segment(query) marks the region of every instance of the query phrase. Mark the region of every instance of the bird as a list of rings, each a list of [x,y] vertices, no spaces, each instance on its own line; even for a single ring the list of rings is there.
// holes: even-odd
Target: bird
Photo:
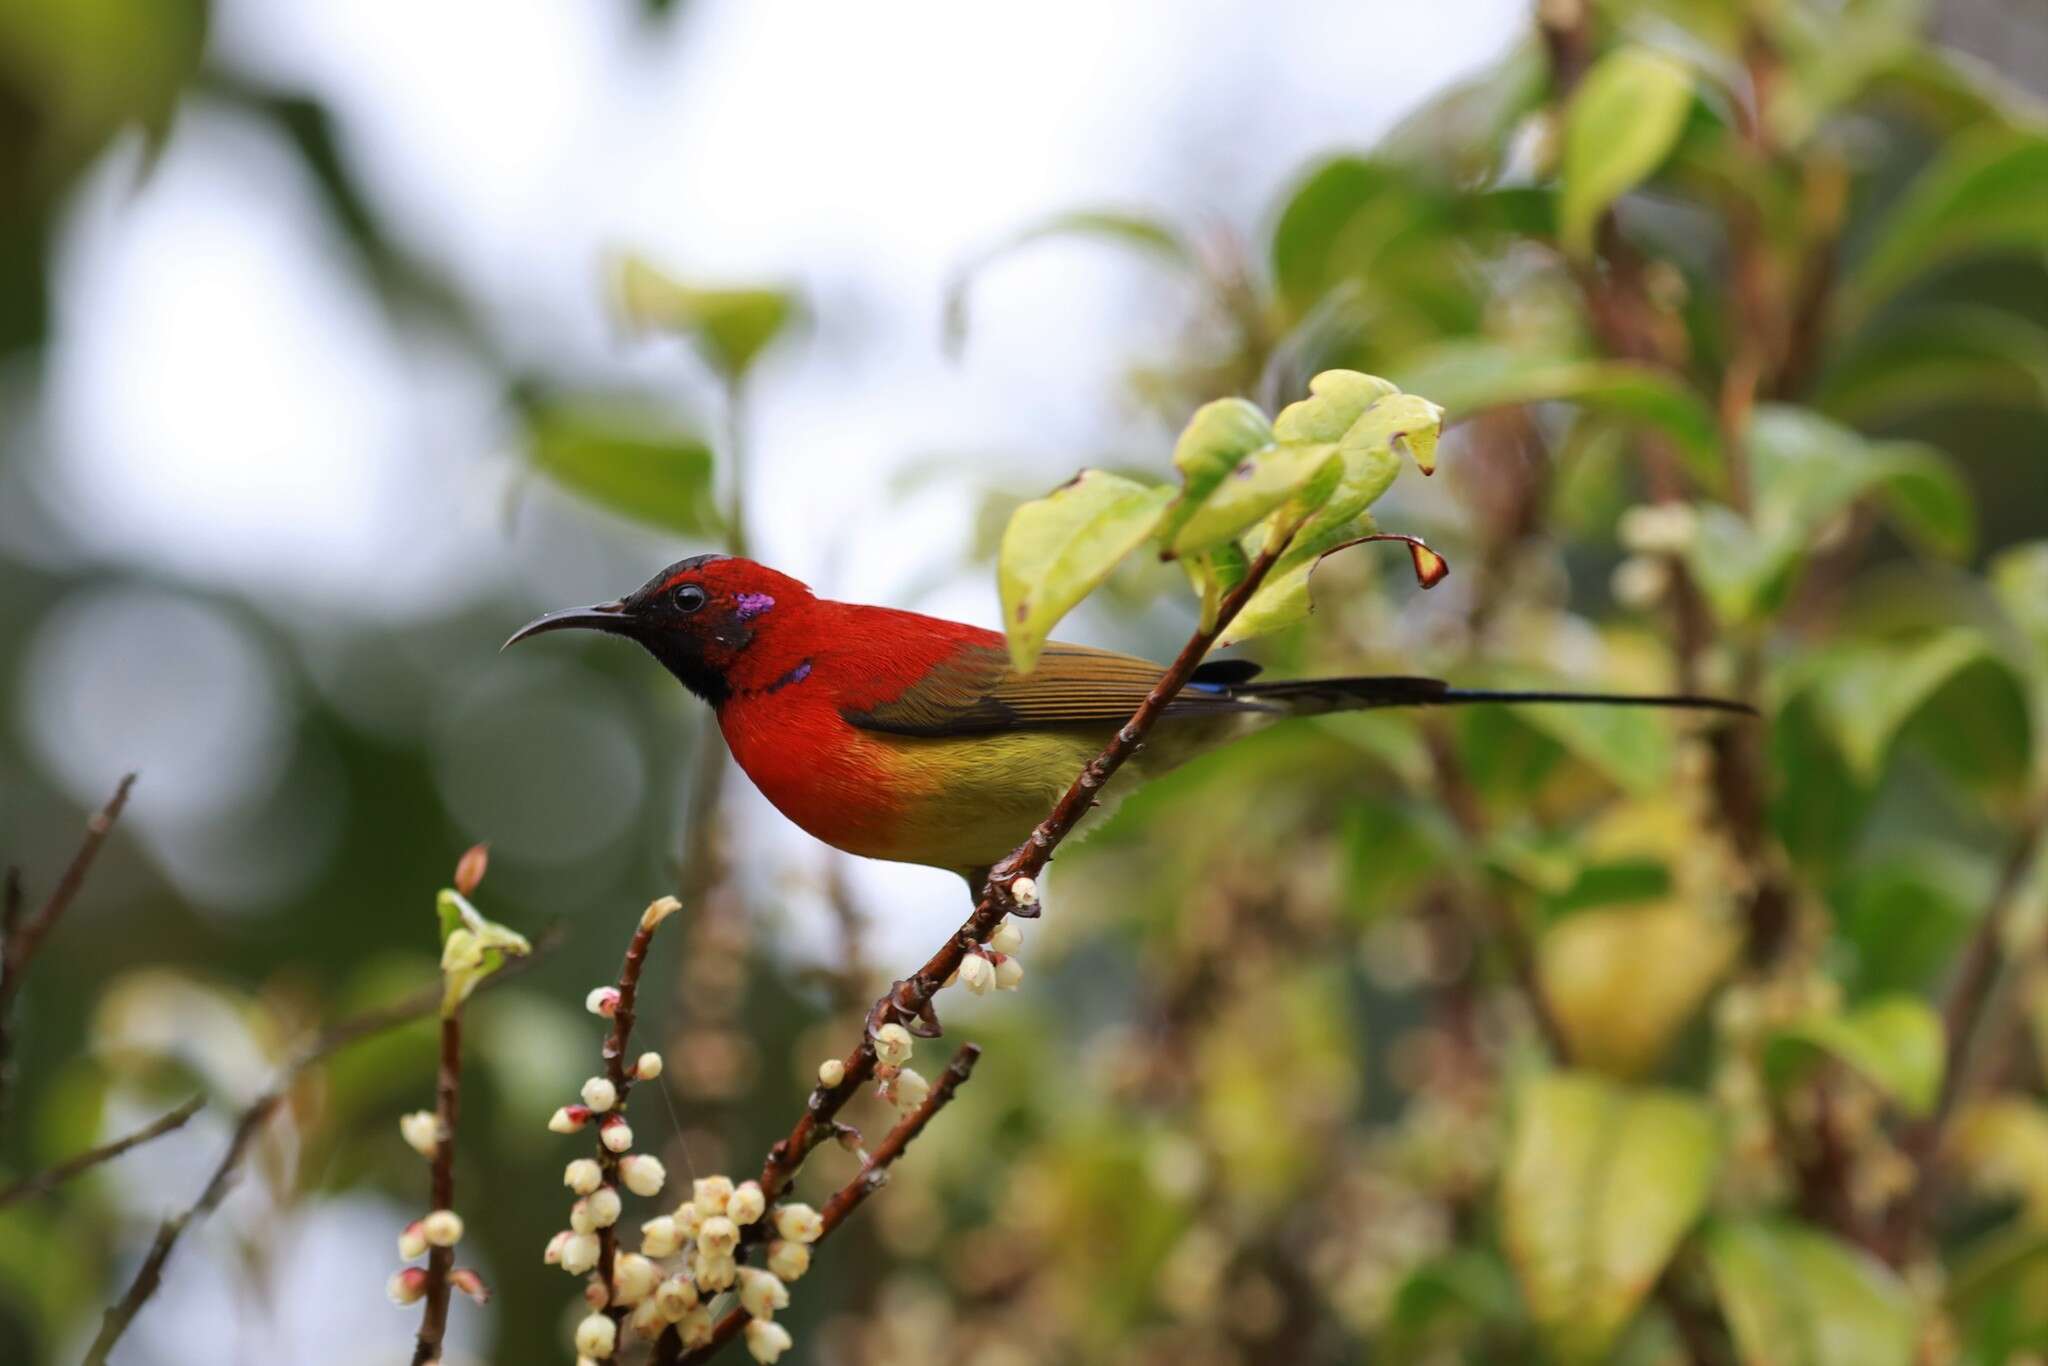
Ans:
[[[814,838],[852,855],[954,870],[973,883],[1026,839],[1082,769],[1130,717],[1166,670],[1137,656],[1083,645],[1049,642],[1031,672],[1016,671],[1000,632],[909,611],[829,600],[790,576],[746,558],[708,554],[680,560],[618,600],[545,614],[516,631],[502,648],[560,629],[592,630],[634,641],[712,709],[731,757],[771,804]],[[1147,780],[1211,750],[1287,718],[1370,708],[1516,703],[1635,705],[1747,713],[1745,704],[1708,696],[1463,689],[1429,677],[1373,676],[1258,682],[1258,664],[1234,658],[1205,661],[1165,711],[1128,767]]]

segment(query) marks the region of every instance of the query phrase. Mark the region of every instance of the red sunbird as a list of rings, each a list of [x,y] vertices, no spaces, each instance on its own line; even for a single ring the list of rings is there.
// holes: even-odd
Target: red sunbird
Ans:
[[[589,629],[633,639],[713,708],[734,761],[782,813],[817,839],[854,855],[953,869],[972,880],[1019,845],[1163,675],[1161,665],[1115,651],[1051,642],[1029,674],[1013,670],[1004,636],[990,630],[901,610],[827,600],[785,574],[745,559],[707,554],[677,562],[619,601],[543,615],[514,634],[506,645],[559,628]],[[1635,705],[1747,712],[1742,704],[1710,697],[1463,689],[1424,677],[1380,676],[1256,682],[1257,665],[1233,658],[1202,664],[1127,767],[1143,780],[1287,717],[1383,707],[1519,703]]]

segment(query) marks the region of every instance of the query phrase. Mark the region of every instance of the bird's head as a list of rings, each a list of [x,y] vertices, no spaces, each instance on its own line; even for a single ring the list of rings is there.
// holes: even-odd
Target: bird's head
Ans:
[[[773,669],[773,662],[761,656],[781,652],[762,649],[763,637],[790,623],[813,596],[805,584],[747,559],[704,554],[670,565],[633,593],[615,601],[549,613],[527,624],[506,640],[506,647],[540,633],[564,629],[588,629],[626,637],[641,645],[693,691],[716,706],[755,672],[751,663]]]

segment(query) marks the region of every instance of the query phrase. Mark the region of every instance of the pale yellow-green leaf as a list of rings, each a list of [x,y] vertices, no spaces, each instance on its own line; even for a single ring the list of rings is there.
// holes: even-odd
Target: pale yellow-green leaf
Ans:
[[[1600,1361],[1651,1290],[1679,1243],[1705,1208],[1720,1155],[1720,1140],[1707,1105],[1681,1093],[1623,1087],[1593,1074],[1566,1072],[1531,1078],[1518,1092],[1500,1198],[1503,1240],[1517,1273],[1532,1318],[1559,1360],[1571,1363]]]
[[[1308,486],[1321,486],[1326,497],[1341,477],[1342,463],[1336,443],[1288,443],[1272,445],[1253,453],[1231,471],[1179,527],[1170,544],[1175,555],[1197,554],[1237,537]]]
[[[1712,1279],[1744,1366],[1912,1366],[1919,1334],[1919,1313],[1909,1288],[1878,1260],[1815,1229],[1781,1220],[1729,1219],[1710,1225],[1703,1240]]]
[[[529,942],[517,932],[484,918],[466,898],[453,889],[443,889],[437,896],[436,908],[442,940],[443,1016],[457,1011],[477,986],[502,967],[507,956],[524,956],[531,951]]]
[[[1012,662],[1022,672],[1032,668],[1051,630],[1063,616],[1107,578],[1119,562],[1151,536],[1175,494],[1170,486],[1151,486],[1099,470],[1089,470],[1046,497],[1024,504],[1011,516],[998,555],[998,585]]]
[[[1773,1055],[1791,1054],[1779,1066],[1797,1065],[1796,1050],[1816,1048],[1842,1060],[1897,1103],[1906,1114],[1917,1117],[1930,1114],[1940,1090],[1944,1068],[1944,1032],[1940,1018],[1927,1002],[1911,996],[1893,995],[1866,1002],[1849,1011],[1815,1014],[1778,1029],[1772,1043]]]
[[[1635,907],[1586,909],[1561,919],[1544,934],[1539,951],[1539,978],[1577,1063],[1627,1079],[1641,1074],[1656,1063],[1733,961],[1740,939],[1732,925],[1692,907],[1674,902]]]
[[[1310,397],[1291,403],[1281,410],[1273,425],[1274,439],[1291,442],[1338,442],[1371,404],[1400,391],[1395,384],[1382,378],[1351,370],[1330,370],[1317,373],[1309,382]]]
[[[714,368],[730,379],[744,376],[762,351],[796,318],[798,303],[792,292],[771,288],[702,288],[679,282],[637,254],[625,254],[616,262],[614,280],[615,307],[622,320],[636,330],[674,333],[691,339]]]
[[[2016,1096],[1997,1096],[1970,1104],[1961,1110],[1947,1136],[1946,1156],[1975,1190],[1994,1199],[2017,1197],[2024,1203],[2026,1220],[2037,1227],[2048,1228],[2048,1110],[2037,1101]]]
[[[1565,114],[1560,174],[1559,233],[1565,248],[1576,256],[1590,253],[1597,221],[1613,201],[1645,180],[1660,166],[1676,145],[1693,101],[1693,74],[1675,58],[1641,47],[1627,46],[1614,49],[1593,65],[1575,91]]]
[[[1159,529],[1159,539],[1171,548],[1177,536],[1223,482],[1245,460],[1273,443],[1274,427],[1256,406],[1241,398],[1226,398],[1203,405],[1191,418],[1177,441],[1172,460],[1182,476],[1182,489]]]

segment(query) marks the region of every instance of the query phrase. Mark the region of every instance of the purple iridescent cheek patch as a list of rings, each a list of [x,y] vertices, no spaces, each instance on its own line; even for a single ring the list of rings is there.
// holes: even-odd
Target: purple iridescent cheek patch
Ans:
[[[775,600],[771,595],[760,593],[741,593],[736,596],[737,617],[742,620],[749,620],[771,609],[775,604]]]

